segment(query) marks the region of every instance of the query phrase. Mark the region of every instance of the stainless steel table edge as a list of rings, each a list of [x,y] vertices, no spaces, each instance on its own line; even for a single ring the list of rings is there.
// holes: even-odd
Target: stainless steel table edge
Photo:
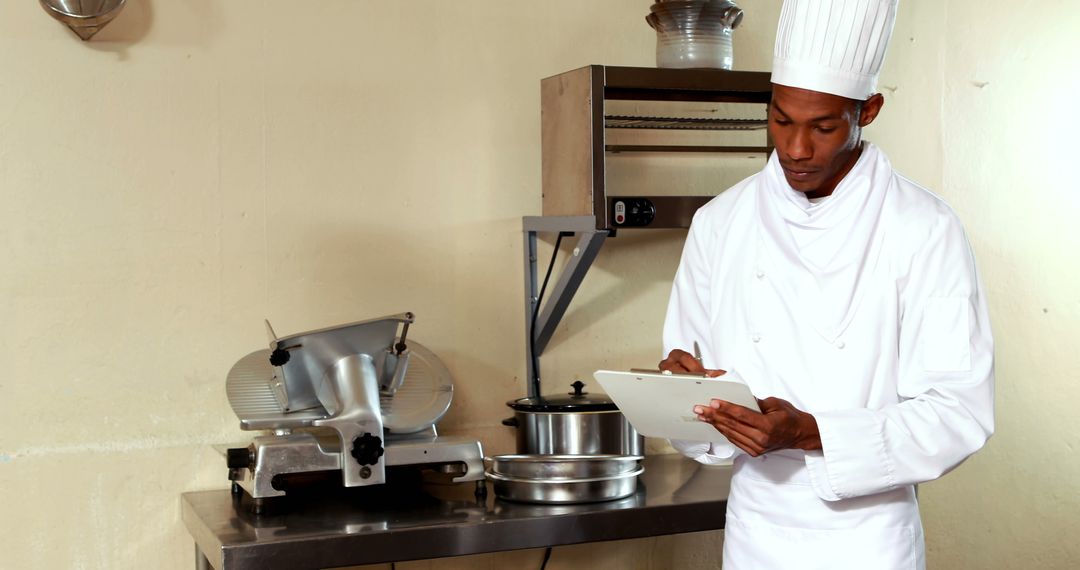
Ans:
[[[665,490],[671,503],[521,518],[470,520],[347,535],[333,534],[230,544],[214,533],[200,517],[193,500],[211,498],[232,501],[227,490],[185,493],[182,498],[182,519],[196,543],[197,568],[211,567],[217,570],[307,570],[447,557],[594,542],[631,539],[724,529],[727,483],[730,478],[730,468],[707,468],[685,459],[651,460],[651,478],[657,483],[662,479],[679,479],[674,486],[684,489],[695,479],[722,479],[722,493],[705,498],[698,494],[682,500],[670,499],[670,489]],[[649,493],[646,488],[637,493]]]
[[[203,522],[196,513],[189,497],[196,492],[189,492],[181,495],[181,519],[195,543],[195,558],[196,570],[223,569],[223,548],[222,542]]]

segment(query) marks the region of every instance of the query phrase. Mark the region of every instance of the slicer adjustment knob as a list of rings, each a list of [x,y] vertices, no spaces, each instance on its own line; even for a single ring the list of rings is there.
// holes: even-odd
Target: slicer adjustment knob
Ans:
[[[366,433],[354,439],[351,454],[361,466],[377,464],[380,457],[384,454],[384,450],[381,438],[370,433]]]
[[[286,350],[279,348],[274,350],[273,350],[270,356],[270,363],[274,366],[282,366],[290,360],[290,353]]]
[[[231,469],[242,469],[250,467],[253,462],[252,452],[250,448],[229,448],[226,455],[227,467]]]

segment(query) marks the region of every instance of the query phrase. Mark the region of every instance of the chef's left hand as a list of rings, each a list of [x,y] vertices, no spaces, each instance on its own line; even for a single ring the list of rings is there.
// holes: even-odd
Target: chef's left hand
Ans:
[[[773,397],[759,400],[760,412],[727,401],[715,399],[707,406],[703,405],[695,406],[694,411],[700,420],[711,424],[735,445],[754,457],[773,451],[785,449],[818,450],[822,448],[816,420],[811,414],[799,410],[787,401]]]

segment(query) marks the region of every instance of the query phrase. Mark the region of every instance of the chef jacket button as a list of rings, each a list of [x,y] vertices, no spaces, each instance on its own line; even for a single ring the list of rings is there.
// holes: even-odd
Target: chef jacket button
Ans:
[[[764,279],[765,275],[764,271],[758,270],[755,275],[758,280]]]
[[[844,341],[840,340],[836,341],[835,345],[837,349],[844,349],[846,345]]]
[[[761,340],[761,336],[759,335],[753,335],[751,338],[752,342],[755,343],[759,343]]]

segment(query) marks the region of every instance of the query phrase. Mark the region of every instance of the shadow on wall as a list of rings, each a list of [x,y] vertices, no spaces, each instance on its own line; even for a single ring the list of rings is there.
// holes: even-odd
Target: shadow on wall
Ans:
[[[121,7],[114,20],[108,22],[88,40],[81,39],[74,29],[69,29],[66,35],[71,43],[83,43],[92,50],[116,53],[118,60],[123,61],[127,59],[127,50],[130,45],[144,38],[148,33],[152,19],[152,9],[150,5],[150,0],[131,0]],[[43,4],[41,9],[47,13],[51,13]],[[75,7],[77,12],[82,3],[77,3]]]
[[[91,40],[87,42],[89,46],[100,51],[108,51],[120,54],[122,59],[126,57],[126,49],[128,45],[137,43],[148,35],[152,25],[154,11],[151,0],[128,0],[124,9],[115,19]]]
[[[620,309],[631,305],[653,288],[660,286],[670,288],[686,236],[686,230],[629,230],[620,232],[618,237],[606,239],[603,248],[587,274],[578,295],[574,299],[547,347],[547,352],[574,340],[575,335],[606,316],[619,313]],[[580,294],[592,283],[596,283],[601,272],[615,276],[616,282],[607,286],[601,291],[587,295]],[[574,240],[564,240],[563,248],[556,263],[556,272],[564,264],[574,246]],[[558,279],[557,274],[553,273],[549,290]],[[663,306],[656,309],[661,315],[666,307],[666,294]]]
[[[274,281],[274,298],[289,298],[288,310],[274,326],[279,335],[409,310],[416,314],[416,325],[410,329],[409,336],[432,351],[447,365],[454,380],[454,399],[447,414],[438,424],[440,432],[477,436],[488,449],[513,450],[513,430],[499,425],[500,420],[513,414],[504,402],[525,396],[526,386],[521,376],[524,368],[523,308],[520,304],[523,273],[519,262],[506,269],[496,260],[508,244],[478,239],[462,243],[460,237],[488,231],[514,241],[509,247],[518,252],[520,220],[491,221],[491,229],[478,230],[473,224],[439,227],[437,240],[430,239],[430,233],[390,224],[385,226],[332,224],[289,227],[287,232],[272,237],[268,248],[275,253],[267,272]],[[507,281],[500,276],[511,270],[511,290],[503,291]],[[513,355],[504,353],[512,345]]]
[[[84,42],[73,32],[69,32],[70,40],[76,43],[85,43],[88,48],[96,51],[116,54],[118,62],[129,60],[129,49],[147,38],[153,30],[156,12],[155,3],[161,0],[128,0],[125,6],[117,17],[89,40]],[[188,21],[189,25],[161,29],[155,39],[155,44],[176,45],[199,45],[207,43],[222,27],[222,23],[215,0],[185,0],[181,6],[173,6],[173,9],[182,9],[184,20]]]

